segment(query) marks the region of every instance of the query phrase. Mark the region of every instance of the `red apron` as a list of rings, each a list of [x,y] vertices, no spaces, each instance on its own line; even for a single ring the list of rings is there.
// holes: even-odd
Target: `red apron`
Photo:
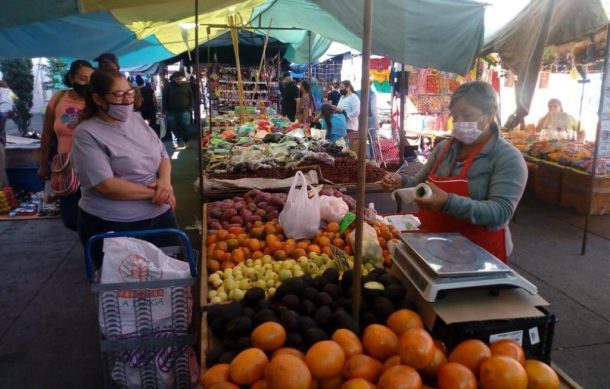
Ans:
[[[507,259],[505,240],[505,227],[495,231],[490,231],[486,227],[473,224],[466,220],[456,218],[443,212],[436,212],[422,209],[417,214],[422,224],[421,229],[422,232],[458,232],[465,236],[501,260],[506,263]],[[428,177],[428,181],[433,183],[445,192],[455,194],[460,196],[469,197],[468,176],[468,172],[475,158],[487,142],[483,142],[473,150],[466,160],[463,167],[458,176],[444,177],[440,177],[436,175],[438,167],[441,162],[452,145],[452,140],[445,147],[437,159],[433,168]]]

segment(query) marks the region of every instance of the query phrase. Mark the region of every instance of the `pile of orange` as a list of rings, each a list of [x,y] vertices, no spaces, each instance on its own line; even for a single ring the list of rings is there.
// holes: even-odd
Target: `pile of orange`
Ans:
[[[204,389],[215,388],[231,388],[237,385],[269,389],[292,388],[365,389],[369,388],[388,389],[420,389],[431,386],[441,389],[457,388],[470,389],[496,389],[500,388],[523,389],[529,388],[546,389],[556,389],[560,386],[558,377],[551,367],[537,360],[525,360],[523,349],[514,341],[502,340],[489,346],[477,340],[468,340],[460,344],[448,355],[421,325],[421,319],[415,317],[413,311],[404,310],[399,316],[410,319],[409,325],[401,326],[401,335],[388,327],[375,324],[366,328],[362,340],[346,329],[337,330],[331,339],[314,343],[304,355],[300,350],[283,347],[286,334],[282,326],[273,322],[262,324],[253,331],[251,338],[253,347],[238,354],[230,364],[215,365],[202,374],[202,385]]]

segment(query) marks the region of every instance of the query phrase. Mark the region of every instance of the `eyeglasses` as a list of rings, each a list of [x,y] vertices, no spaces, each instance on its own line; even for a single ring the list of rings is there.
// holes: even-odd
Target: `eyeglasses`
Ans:
[[[133,98],[135,95],[135,91],[133,88],[126,91],[109,92],[106,94],[111,95],[113,95],[115,98],[120,99],[124,99],[125,97],[129,98]]]

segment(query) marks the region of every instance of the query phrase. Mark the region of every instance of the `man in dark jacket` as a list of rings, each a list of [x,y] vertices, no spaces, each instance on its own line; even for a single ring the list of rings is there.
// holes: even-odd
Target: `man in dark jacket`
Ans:
[[[298,87],[291,77],[289,73],[285,73],[282,81],[281,94],[281,114],[288,117],[290,121],[295,121],[297,101],[296,99],[300,97],[300,92]]]
[[[166,114],[168,125],[168,130],[172,131],[175,137],[177,138],[175,148],[188,148],[189,134],[189,127],[191,123],[191,112],[193,108],[194,102],[192,90],[188,83],[185,83],[185,74],[179,71],[172,74],[170,78],[170,83],[164,88],[162,96],[162,109]]]

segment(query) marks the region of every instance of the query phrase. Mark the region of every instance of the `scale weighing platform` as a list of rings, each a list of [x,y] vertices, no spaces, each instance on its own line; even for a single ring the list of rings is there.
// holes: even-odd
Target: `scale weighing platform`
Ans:
[[[431,302],[436,301],[439,295],[447,291],[459,289],[488,287],[492,290],[502,287],[519,287],[534,295],[538,294],[537,287],[525,279],[497,258],[459,233],[406,233],[399,235],[403,243],[397,245],[394,254],[394,264],[400,272],[406,276],[426,301]]]

